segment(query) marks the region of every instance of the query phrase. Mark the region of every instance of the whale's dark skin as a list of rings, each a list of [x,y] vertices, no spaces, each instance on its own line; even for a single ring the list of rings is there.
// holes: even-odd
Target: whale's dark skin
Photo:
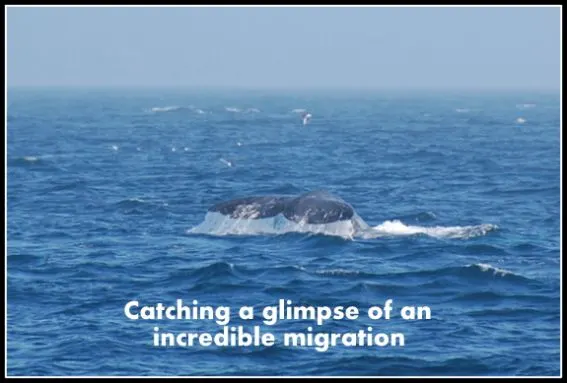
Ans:
[[[257,219],[274,217],[279,214],[283,214],[288,220],[311,224],[322,224],[351,219],[354,215],[354,210],[350,205],[341,199],[324,191],[315,191],[295,197],[287,196],[261,196],[241,198],[219,203],[209,208],[209,212],[216,212],[235,219]]]

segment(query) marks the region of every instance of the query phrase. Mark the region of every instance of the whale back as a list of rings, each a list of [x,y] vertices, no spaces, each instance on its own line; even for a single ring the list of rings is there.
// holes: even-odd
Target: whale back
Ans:
[[[341,199],[325,191],[315,191],[300,196],[289,202],[283,212],[284,216],[288,219],[297,222],[301,222],[311,224],[323,224],[338,221],[351,219],[354,214],[353,208],[347,203]]]
[[[291,197],[273,196],[248,197],[236,199],[219,203],[209,208],[209,212],[217,212],[235,219],[250,219],[271,218],[283,212],[287,205],[287,202],[292,199]]]
[[[343,220],[348,220],[352,218],[354,214],[353,208],[343,200],[325,191],[315,191],[297,197],[279,196],[256,196],[236,199],[216,204],[209,209],[210,212],[216,212],[235,219],[257,219],[274,217],[281,213],[289,220],[299,223],[318,224],[323,224]]]

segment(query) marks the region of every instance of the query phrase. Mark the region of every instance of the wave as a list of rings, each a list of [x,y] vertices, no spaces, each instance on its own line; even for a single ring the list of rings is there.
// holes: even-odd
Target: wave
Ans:
[[[138,198],[128,198],[117,202],[109,206],[109,210],[114,211],[119,211],[125,214],[135,214],[154,213],[158,211],[166,211],[168,203],[163,201],[149,201],[144,199]]]
[[[154,107],[148,110],[151,111],[149,112],[156,113],[172,112],[179,111],[192,111],[198,114],[203,114],[207,113],[202,109],[196,108],[193,106],[178,106],[174,105],[172,106],[158,107]]]
[[[183,107],[177,106],[167,106],[163,107],[154,107],[149,110],[152,112],[166,112],[179,110],[184,108]]]
[[[396,272],[374,272],[345,268],[312,269],[297,265],[282,265],[263,268],[247,267],[224,261],[218,261],[208,264],[202,264],[195,267],[172,270],[161,283],[170,285],[178,282],[193,283],[195,289],[201,289],[208,285],[212,288],[220,290],[219,283],[235,285],[238,281],[249,281],[246,285],[253,285],[255,281],[277,280],[283,277],[287,283],[276,286],[264,286],[265,291],[273,293],[287,293],[295,290],[299,284],[306,282],[301,274],[307,274],[326,279],[349,280],[360,283],[342,292],[353,291],[360,288],[386,290],[391,289],[420,287],[431,289],[432,281],[437,283],[441,288],[446,290],[449,283],[453,285],[457,283],[472,285],[495,282],[527,287],[540,287],[541,283],[511,271],[480,263],[467,265],[442,267],[424,270]],[[512,298],[523,299],[541,299],[539,295],[519,295],[515,294],[507,295],[490,291],[473,291],[460,294],[452,300],[482,301]],[[145,261],[149,263],[162,262],[158,259]],[[396,285],[392,285],[389,281],[396,281]]]
[[[63,191],[70,190],[85,190],[87,185],[87,181],[83,179],[78,179],[69,181],[61,180],[50,186],[42,190],[42,192],[47,193]]]
[[[514,274],[511,272],[503,269],[497,268],[489,264],[486,264],[480,263],[478,264],[473,264],[466,266],[469,267],[474,267],[478,268],[483,272],[488,272],[493,274],[494,275],[499,275],[504,276],[510,274]]]
[[[530,103],[525,103],[523,104],[518,104],[517,103],[516,108],[523,109],[532,108],[536,107],[536,104]]]
[[[124,199],[116,203],[116,206],[119,207],[129,208],[134,207],[142,206],[148,202],[144,200],[143,199],[134,197],[135,198],[132,198]]]
[[[522,284],[538,282],[515,273],[511,271],[495,267],[489,264],[477,263],[463,266],[451,266],[427,270],[409,271],[405,271],[394,273],[377,273],[358,270],[341,268],[316,270],[315,274],[322,276],[347,279],[351,278],[358,279],[376,279],[383,281],[390,278],[400,282],[406,280],[424,279],[431,283],[432,278],[446,278],[444,277],[457,278],[466,281],[468,280],[475,283],[479,280],[491,280],[496,279],[504,281],[508,281],[517,282]]]
[[[53,156],[45,155],[47,156],[25,156],[13,158],[8,158],[8,167],[27,168],[31,170],[44,171],[52,171],[63,170],[57,166],[54,161],[48,158]]]
[[[168,282],[171,283],[175,281],[185,281],[189,279],[194,279],[198,282],[210,282],[212,279],[217,278],[227,281],[231,277],[235,276],[234,272],[235,268],[234,264],[226,262],[220,261],[208,265],[196,268],[173,270],[168,278]]]
[[[291,233],[300,233],[314,235],[320,235],[337,236],[346,239],[372,239],[381,237],[404,236],[409,236],[421,234],[436,238],[453,238],[466,239],[485,235],[489,232],[497,229],[497,225],[485,224],[470,226],[451,226],[447,227],[441,226],[430,227],[406,225],[398,220],[386,221],[379,225],[372,227],[367,224],[362,218],[355,214],[352,219],[323,224],[317,224],[299,223],[288,220],[281,214],[274,217],[259,219],[231,218],[216,212],[208,212],[202,223],[187,231],[188,234],[202,234],[218,236],[237,235],[279,235]]]
[[[519,307],[505,308],[497,308],[483,309],[469,312],[467,315],[473,317],[479,317],[485,319],[489,319],[494,318],[498,320],[510,320],[515,318],[522,319],[528,317],[537,317],[541,318],[546,312],[539,309],[531,308]]]
[[[330,276],[351,277],[357,277],[361,275],[362,273],[361,271],[344,269],[345,268],[339,268],[335,269],[327,269],[319,270],[315,271],[316,274],[326,276]]]
[[[508,252],[503,248],[494,245],[481,243],[473,243],[475,244],[468,245],[460,248],[461,253],[475,255],[481,254],[486,255],[508,255]]]
[[[475,375],[490,374],[492,365],[489,357],[484,360],[480,359],[457,357],[449,359],[430,360],[420,357],[391,356],[387,355],[360,355],[362,356],[344,357],[323,361],[319,363],[313,363],[305,362],[301,364],[296,364],[295,368],[304,371],[306,375],[376,376],[398,376],[411,375],[415,376],[446,375]]]
[[[10,158],[8,164],[10,166],[22,167],[29,166],[35,164],[42,164],[43,162],[39,157],[35,156],[21,156],[23,157],[14,158]]]
[[[456,267],[450,267],[443,269],[434,271],[435,274],[439,274],[460,276],[469,279],[487,279],[485,278],[508,280],[523,283],[535,283],[536,281],[508,270],[503,269],[484,263],[477,263],[464,266]]]
[[[27,162],[36,162],[40,159],[38,157],[32,156],[24,156],[22,159]]]
[[[475,302],[484,303],[490,303],[493,305],[512,300],[518,302],[548,303],[553,304],[557,301],[553,298],[538,294],[528,294],[524,293],[520,294],[514,294],[492,291],[474,291],[472,292],[466,292],[459,294],[455,297],[450,298],[447,302],[458,302],[470,304]]]

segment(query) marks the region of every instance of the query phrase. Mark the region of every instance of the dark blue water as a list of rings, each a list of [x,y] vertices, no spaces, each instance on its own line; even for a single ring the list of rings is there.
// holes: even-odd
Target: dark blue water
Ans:
[[[558,375],[560,370],[560,110],[558,94],[528,93],[279,92],[139,90],[44,90],[16,89],[8,93],[8,374],[13,375]],[[233,312],[231,325],[260,326],[278,337],[314,326],[318,332],[352,333],[371,325],[376,333],[404,333],[404,347],[331,347],[327,352],[282,346],[237,348],[206,346],[153,347],[154,326],[165,332],[217,332],[221,328],[211,320],[129,320],[124,313],[124,304],[137,299],[141,305],[174,305],[177,299],[217,307],[250,305],[259,309],[287,298],[297,305],[358,306],[362,313],[358,320],[328,321],[320,327],[310,320],[283,320],[273,326],[263,325],[260,317],[244,322]],[[380,235],[349,238],[334,235],[301,233],[263,234],[242,222],[228,230],[197,234],[189,231],[204,222],[208,207],[220,201],[248,195],[295,194],[324,189],[349,202],[363,220]],[[396,311],[405,305],[430,306],[432,317],[428,320],[404,321]],[[393,298],[393,319],[372,321],[363,314],[368,307],[382,304]],[[306,109],[314,116],[305,127],[296,109]]]

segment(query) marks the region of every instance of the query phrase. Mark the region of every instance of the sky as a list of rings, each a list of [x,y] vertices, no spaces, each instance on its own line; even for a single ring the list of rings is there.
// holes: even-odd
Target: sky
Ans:
[[[9,87],[26,86],[131,86],[274,88],[297,88],[458,89],[462,88],[513,89],[560,89],[561,18],[559,7],[445,8],[435,7],[301,8],[297,7],[263,8],[234,7],[130,8],[101,7],[83,8],[31,8],[7,7],[7,83]]]

